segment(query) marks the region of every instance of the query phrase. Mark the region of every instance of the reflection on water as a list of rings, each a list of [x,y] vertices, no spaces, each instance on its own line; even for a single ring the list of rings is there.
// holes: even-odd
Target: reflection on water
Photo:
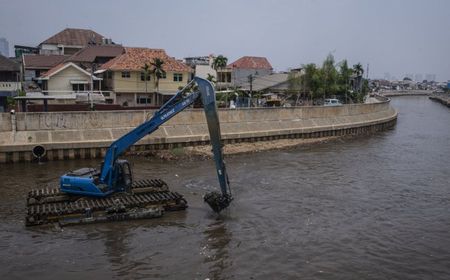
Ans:
[[[185,212],[167,213],[160,219],[101,224],[64,228],[25,229],[23,223],[26,193],[32,188],[58,184],[58,177],[69,170],[87,166],[99,166],[99,160],[86,160],[7,165],[0,166],[0,279],[77,279],[84,278],[109,279],[297,279],[447,279],[450,274],[450,187],[448,176],[450,161],[450,110],[440,104],[431,102],[425,97],[395,98],[392,103],[399,111],[398,125],[394,129],[371,136],[348,139],[293,149],[227,157],[228,169],[235,198],[230,207],[218,217],[202,202],[202,193],[219,187],[212,161],[187,161],[165,162],[161,160],[145,158],[130,158],[136,178],[150,177],[164,179],[174,191],[184,194],[190,206]]]
[[[202,248],[202,253],[205,258],[204,263],[209,266],[209,271],[208,276],[212,279],[226,279],[223,273],[226,269],[232,267],[232,261],[230,258],[228,248],[229,244],[232,239],[232,234],[227,230],[225,221],[219,218],[217,220],[208,225],[204,232],[205,238],[204,245]]]

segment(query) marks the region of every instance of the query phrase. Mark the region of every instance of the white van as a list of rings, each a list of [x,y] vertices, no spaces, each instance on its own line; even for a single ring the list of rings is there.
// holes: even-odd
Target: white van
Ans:
[[[324,106],[340,106],[343,104],[337,99],[325,99]]]

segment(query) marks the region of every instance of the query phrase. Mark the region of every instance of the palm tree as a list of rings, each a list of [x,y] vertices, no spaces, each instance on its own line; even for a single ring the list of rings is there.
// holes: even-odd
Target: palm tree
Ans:
[[[339,92],[344,93],[345,99],[345,103],[347,103],[347,96],[349,88],[349,82],[354,69],[348,68],[348,64],[346,59],[345,59],[339,63],[339,88],[340,86]]]
[[[360,63],[353,65],[353,72],[356,74],[357,78],[357,87],[359,92],[361,91],[362,87],[362,78],[364,71],[363,67],[362,67],[361,63]]]
[[[220,55],[215,58],[214,57],[213,63],[213,67],[217,72],[217,69],[220,69],[226,67],[228,60],[225,56],[221,55]]]
[[[151,71],[153,74],[155,78],[155,82],[156,92],[159,92],[159,79],[163,77],[166,73],[164,69],[163,68],[163,64],[165,63],[162,59],[158,58],[155,58],[150,64],[152,65],[152,69]]]
[[[148,79],[150,72],[150,67],[146,62],[142,68],[144,76],[145,86],[145,91],[147,94],[147,85]]]
[[[353,70],[355,74],[359,77],[361,77],[363,75],[364,71],[363,67],[362,67],[361,63],[359,63],[354,65],[353,66]]]

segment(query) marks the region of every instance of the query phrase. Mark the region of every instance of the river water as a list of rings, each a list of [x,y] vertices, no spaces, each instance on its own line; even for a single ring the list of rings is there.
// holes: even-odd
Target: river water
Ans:
[[[273,151],[227,157],[227,163],[235,199],[229,209],[217,217],[202,201],[202,193],[218,187],[212,161],[175,161],[165,162],[157,159],[131,158],[136,178],[153,177],[165,179],[173,189],[185,195],[190,206],[186,212],[172,212],[159,219],[68,227],[63,229],[51,228],[24,228],[25,196],[31,188],[57,184],[58,177],[67,170],[85,166],[96,166],[99,162],[86,160],[34,164],[0,165],[0,279],[272,279],[450,279],[450,186],[449,182],[450,158],[450,109],[421,97],[400,97],[393,99],[392,104],[399,112],[398,124],[394,129],[368,137],[359,137],[281,151]]]

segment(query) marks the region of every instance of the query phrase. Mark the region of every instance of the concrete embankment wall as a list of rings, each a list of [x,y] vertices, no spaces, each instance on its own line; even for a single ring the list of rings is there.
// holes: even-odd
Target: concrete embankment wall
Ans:
[[[377,94],[381,94],[379,95],[387,97],[404,96],[424,96],[432,94],[432,91],[430,90],[399,90],[397,91],[382,91]]]
[[[433,95],[428,98],[434,101],[440,102],[442,104],[448,106],[446,107],[450,107],[450,95],[446,94],[442,94],[438,95]]]
[[[64,112],[0,114],[0,163],[33,160],[32,149],[39,144],[46,149],[45,158],[49,160],[81,158],[94,158],[103,156],[108,146],[116,139],[151,117],[154,111],[101,111],[97,112]],[[289,138],[311,138],[372,132],[385,129],[394,125],[398,114],[390,105],[388,100],[378,103],[348,105],[336,107],[255,108],[234,110],[226,109],[219,111],[222,136],[225,143],[260,141]],[[202,109],[184,110],[153,133],[139,141],[131,150],[169,149],[177,147],[208,144],[209,139],[205,116]]]

